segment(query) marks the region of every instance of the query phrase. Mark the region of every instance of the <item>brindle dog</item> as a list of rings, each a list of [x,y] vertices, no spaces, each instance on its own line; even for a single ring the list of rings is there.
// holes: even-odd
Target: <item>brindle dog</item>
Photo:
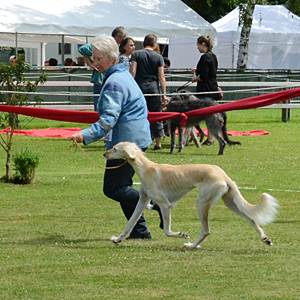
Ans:
[[[217,140],[219,144],[219,150],[218,155],[223,155],[226,144],[233,145],[237,144],[241,146],[241,143],[237,141],[233,141],[229,138],[226,125],[227,123],[227,116],[225,112],[224,112],[207,115],[193,116],[188,118],[187,122],[185,126],[187,128],[195,126],[200,132],[201,137],[200,142],[203,137],[203,131],[198,127],[201,122],[205,121],[208,130]],[[194,110],[212,106],[219,104],[215,101],[211,100],[200,99],[193,95],[189,94],[184,94],[178,95],[171,96],[168,104],[165,111],[170,112],[178,112],[183,113]],[[179,144],[178,148],[178,152],[182,152],[184,146],[183,143],[183,128],[180,124],[181,120],[178,116],[178,118],[169,119],[166,122],[170,131],[171,139],[171,149],[170,153],[173,153],[176,146],[175,135],[176,128],[178,128]]]

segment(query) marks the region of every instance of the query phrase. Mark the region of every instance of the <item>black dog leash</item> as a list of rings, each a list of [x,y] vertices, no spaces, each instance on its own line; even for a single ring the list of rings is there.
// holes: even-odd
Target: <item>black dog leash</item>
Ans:
[[[173,91],[171,93],[177,92],[183,89],[188,86],[192,83],[192,82],[191,78],[190,80],[185,83],[185,84]]]

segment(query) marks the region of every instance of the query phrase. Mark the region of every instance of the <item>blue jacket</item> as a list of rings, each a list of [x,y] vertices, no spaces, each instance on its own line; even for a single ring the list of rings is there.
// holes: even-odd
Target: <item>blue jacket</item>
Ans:
[[[81,46],[78,50],[78,52],[84,56],[90,58],[92,55],[92,45],[91,43]],[[93,68],[92,78],[91,76],[90,82],[96,84],[101,84],[103,79],[103,73],[100,73],[94,69]]]
[[[148,115],[146,101],[140,89],[132,76],[128,71],[124,62],[111,67],[105,72],[98,102],[98,107],[99,121],[95,123],[88,128],[80,132],[83,134],[85,145],[96,141],[105,136],[106,149],[110,149],[117,143],[126,141],[135,143],[141,148],[147,148],[152,142],[150,131],[150,125],[146,115]]]

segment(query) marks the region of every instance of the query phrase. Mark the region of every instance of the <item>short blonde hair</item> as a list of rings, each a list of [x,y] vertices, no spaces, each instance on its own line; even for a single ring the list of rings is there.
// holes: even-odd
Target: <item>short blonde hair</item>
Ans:
[[[94,46],[92,47],[97,49],[103,53],[111,60],[115,60],[115,64],[117,64],[119,61],[119,47],[114,38],[110,36],[101,36],[96,39],[96,41],[91,45]]]

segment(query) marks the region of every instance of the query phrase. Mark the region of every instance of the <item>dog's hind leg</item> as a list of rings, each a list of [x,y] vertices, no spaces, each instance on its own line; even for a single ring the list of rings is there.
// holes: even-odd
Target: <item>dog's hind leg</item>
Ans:
[[[134,211],[125,228],[121,234],[120,236],[116,237],[117,236],[112,236],[110,240],[115,243],[118,243],[123,241],[126,237],[132,230],[134,226],[135,226],[143,211],[146,209],[150,202],[150,198],[147,197],[144,193],[140,191],[140,198]]]
[[[200,124],[196,125],[195,126],[195,127],[198,131],[200,135],[200,142],[201,144],[205,136],[205,134],[201,127],[200,128]]]
[[[226,184],[220,183],[222,184],[215,184],[207,185],[201,188],[199,194],[197,198],[197,209],[198,213],[201,223],[202,228],[200,236],[194,243],[189,242],[184,244],[186,248],[199,248],[201,244],[207,236],[210,235],[209,222],[208,224],[209,211],[222,196],[227,192],[228,188]]]
[[[219,135],[215,136],[218,141],[219,145],[219,150],[218,155],[223,155],[224,153],[225,148],[226,144],[225,140]]]
[[[257,223],[242,212],[237,206],[232,199],[232,196],[230,192],[229,193],[229,194],[223,196],[222,198],[225,204],[228,208],[236,213],[242,217],[250,223],[254,228],[257,232],[260,238],[265,244],[269,245],[273,245],[271,239],[266,235],[264,231]]]
[[[228,143],[230,145],[241,145],[241,142],[237,141],[233,141],[229,138],[227,130],[227,114],[224,112],[220,114],[224,117],[223,118],[224,122],[222,127],[222,131],[223,137],[227,144]]]
[[[223,155],[225,149],[226,143],[222,136],[221,130],[215,127],[210,124],[207,124],[208,129],[211,134],[216,138],[219,144],[219,150],[218,155]]]

